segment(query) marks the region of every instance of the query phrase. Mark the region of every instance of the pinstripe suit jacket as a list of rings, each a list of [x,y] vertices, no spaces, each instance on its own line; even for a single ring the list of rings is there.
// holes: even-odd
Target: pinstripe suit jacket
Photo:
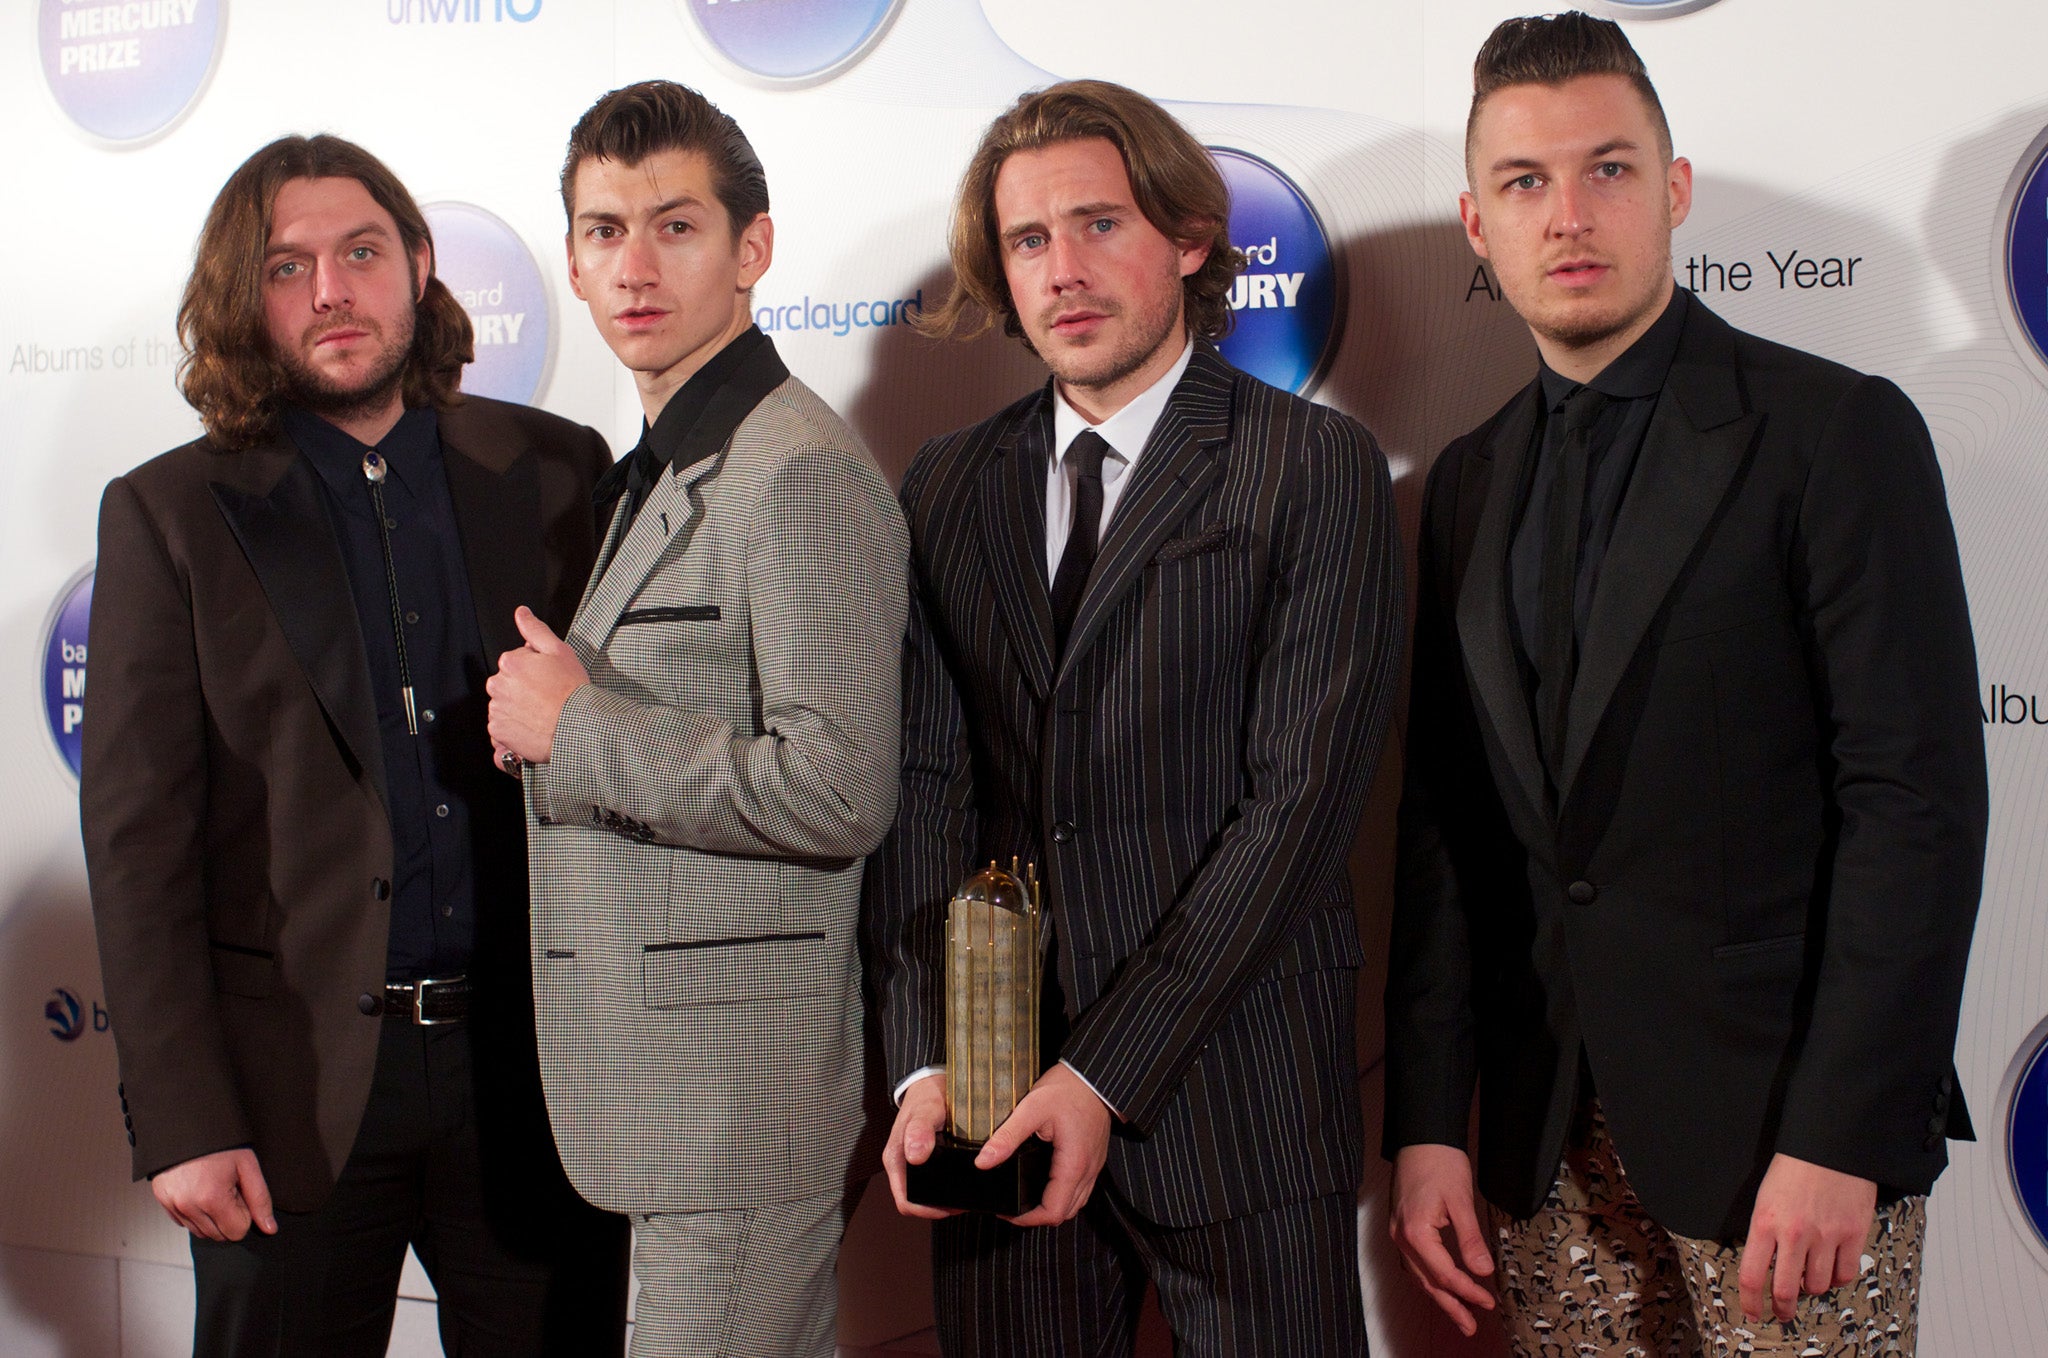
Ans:
[[[1018,855],[1042,865],[1072,1030],[1061,1052],[1119,1115],[1105,1172],[1142,1213],[1169,1226],[1213,1221],[1357,1185],[1362,1136],[1355,1086],[1354,970],[1361,958],[1346,864],[1397,681],[1402,619],[1388,470],[1369,433],[1355,421],[1256,381],[1199,341],[1108,528],[1063,656],[1054,654],[1046,572],[1043,489],[1053,421],[1050,385],[985,422],[925,446],[902,486],[913,542],[913,604],[905,670],[904,783],[896,827],[869,871],[871,941],[892,1081],[943,1059],[941,953],[945,901],[972,864]]]
[[[760,401],[721,453],[658,479],[628,526],[621,502],[568,636],[592,677],[564,706],[548,763],[528,770],[535,982],[542,1066],[551,1120],[572,1182],[595,1204],[622,1211],[726,1209],[825,1192],[843,1183],[861,1122],[862,1014],[856,932],[863,861],[890,825],[897,788],[899,647],[905,622],[906,531],[883,477],[853,432],[810,390],[791,377]]]

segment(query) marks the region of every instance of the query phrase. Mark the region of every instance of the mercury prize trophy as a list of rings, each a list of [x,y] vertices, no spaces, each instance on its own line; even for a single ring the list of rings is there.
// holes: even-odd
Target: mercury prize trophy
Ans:
[[[1053,1147],[1036,1137],[1028,1138],[1006,1162],[984,1171],[973,1164],[982,1146],[1030,1089],[1039,1075],[1039,1032],[1041,891],[1034,864],[1020,871],[1014,857],[1007,873],[994,863],[959,887],[949,905],[947,928],[945,1005],[948,1121],[924,1165],[908,1165],[907,1194],[918,1204],[1018,1216],[1037,1205],[1048,1181]]]

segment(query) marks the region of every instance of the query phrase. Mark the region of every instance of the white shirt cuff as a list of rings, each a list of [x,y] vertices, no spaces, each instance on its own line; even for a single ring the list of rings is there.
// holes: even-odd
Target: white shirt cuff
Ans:
[[[1076,1066],[1062,1058],[1059,1063],[1064,1066],[1078,1079],[1083,1083],[1085,1087],[1099,1099],[1117,1121],[1123,1121],[1122,1117],[1118,1110],[1103,1097],[1100,1092]]]
[[[893,1089],[893,1101],[899,1106],[904,1095],[909,1087],[930,1075],[945,1073],[946,1067],[941,1063],[921,1068],[909,1075]]]

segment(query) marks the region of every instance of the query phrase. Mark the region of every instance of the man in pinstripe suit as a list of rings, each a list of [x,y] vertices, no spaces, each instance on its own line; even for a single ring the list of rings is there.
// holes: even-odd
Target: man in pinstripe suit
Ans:
[[[897,784],[899,648],[905,622],[906,532],[886,483],[853,432],[781,364],[769,339],[750,324],[749,290],[769,265],[773,241],[764,173],[739,126],[692,90],[649,81],[607,94],[574,129],[563,177],[572,286],[636,381],[647,422],[640,445],[598,485],[610,525],[566,640],[522,613],[527,648],[506,655],[492,684],[491,735],[512,768],[523,767],[532,830],[535,986],[547,1104],[571,1181],[591,1201],[633,1216],[639,1279],[634,1354],[827,1355],[834,1347],[834,1270],[862,1113],[862,1014],[856,932],[863,861],[891,824]]]
[[[1239,256],[1227,241],[1228,193],[1206,152],[1162,108],[1118,85],[1075,81],[1025,96],[989,128],[960,188],[952,245],[957,287],[930,327],[950,334],[973,312],[999,318],[1048,362],[1054,380],[985,422],[925,446],[901,489],[912,532],[913,600],[905,670],[904,779],[896,827],[870,867],[871,954],[900,1111],[884,1158],[901,1211],[940,1216],[905,1199],[905,1162],[923,1162],[944,1119],[941,922],[954,883],[989,858],[1035,860],[1050,887],[1045,1050],[1052,1063],[980,1156],[997,1164],[1032,1134],[1053,1142],[1053,1176],[1040,1207],[1014,1220],[954,1215],[934,1227],[935,1298],[942,1341],[953,1355],[1127,1353],[1148,1277],[1185,1355],[1364,1353],[1354,1228],[1362,1143],[1353,1046],[1357,937],[1345,864],[1395,688],[1402,617],[1386,466],[1365,428],[1233,369],[1215,350]]]

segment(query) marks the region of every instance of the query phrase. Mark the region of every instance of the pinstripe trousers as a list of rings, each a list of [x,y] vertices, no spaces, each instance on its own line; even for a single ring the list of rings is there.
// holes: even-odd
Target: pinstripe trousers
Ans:
[[[1131,1354],[1145,1284],[1153,1282],[1179,1358],[1361,1358],[1368,1352],[1360,1289],[1355,1200],[1348,1194],[1332,1194],[1214,1223],[1182,1228],[1162,1227],[1139,1216],[1107,1182],[1098,1180],[1093,1196],[1076,1218],[1056,1228],[1018,1228],[996,1217],[972,1213],[940,1221],[933,1227],[934,1299],[938,1333],[947,1358],[1109,1358]]]

